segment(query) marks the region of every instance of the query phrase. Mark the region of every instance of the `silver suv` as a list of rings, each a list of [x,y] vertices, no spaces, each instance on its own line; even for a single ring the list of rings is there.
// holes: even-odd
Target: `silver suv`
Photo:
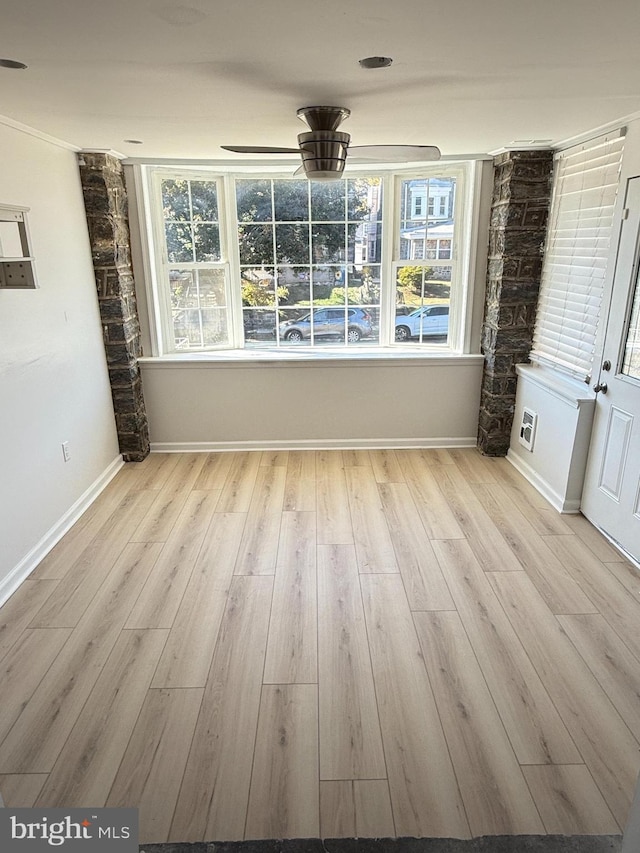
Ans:
[[[333,307],[317,309],[296,320],[286,321],[279,324],[280,339],[289,342],[299,342],[311,339],[312,331],[314,339],[323,338],[338,338],[349,343],[358,342],[361,338],[369,336],[372,331],[372,317],[366,309],[356,308]]]
[[[395,340],[401,342],[417,337],[446,336],[448,332],[449,320],[449,305],[444,303],[424,305],[405,316],[397,316],[395,322]]]

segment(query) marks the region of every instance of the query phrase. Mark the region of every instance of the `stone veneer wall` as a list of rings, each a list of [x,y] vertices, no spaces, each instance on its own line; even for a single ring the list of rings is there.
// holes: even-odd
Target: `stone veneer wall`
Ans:
[[[527,362],[532,343],[542,266],[542,256],[550,201],[553,155],[551,150],[509,151],[494,158],[494,188],[490,222],[488,268],[485,313],[481,345],[485,360],[481,396],[478,436],[478,448],[487,456],[505,456],[509,447],[517,383],[515,364]]]
[[[149,433],[138,360],[141,353],[141,343],[130,251],[130,238],[128,220],[128,204],[122,164],[117,158],[109,154],[84,152],[79,155],[80,173],[94,266],[100,311],[120,450],[125,461],[141,461],[150,453]]]

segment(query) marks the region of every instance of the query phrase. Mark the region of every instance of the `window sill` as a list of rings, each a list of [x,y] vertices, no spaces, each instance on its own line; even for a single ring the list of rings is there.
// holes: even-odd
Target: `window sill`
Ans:
[[[297,351],[255,350],[232,350],[177,354],[173,354],[155,357],[142,357],[137,360],[146,368],[221,368],[254,366],[258,367],[287,365],[319,367],[328,365],[357,367],[384,366],[403,367],[411,365],[445,366],[450,365],[460,366],[482,364],[483,356],[479,354],[461,354],[450,351],[422,351],[412,348],[391,350],[381,347],[373,349],[350,351],[332,349]]]
[[[519,378],[532,383],[557,398],[569,404],[576,409],[586,405],[588,407],[595,405],[595,394],[587,384],[551,368],[532,364],[516,364],[516,371]]]

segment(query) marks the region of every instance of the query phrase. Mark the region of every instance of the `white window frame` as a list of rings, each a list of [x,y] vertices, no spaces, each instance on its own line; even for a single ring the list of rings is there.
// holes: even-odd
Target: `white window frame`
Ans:
[[[149,324],[151,356],[156,358],[177,357],[196,360],[225,355],[272,358],[291,357],[291,349],[272,346],[245,348],[241,294],[239,245],[234,236],[237,232],[235,196],[235,179],[289,178],[292,174],[284,168],[243,171],[236,168],[186,167],[179,164],[148,165],[137,163],[134,168]],[[391,283],[381,287],[379,346],[295,347],[301,355],[365,357],[382,349],[392,358],[394,354],[433,355],[468,354],[470,349],[476,241],[473,229],[478,217],[480,178],[476,162],[440,162],[429,167],[373,168],[352,168],[346,177],[381,177],[383,198],[381,262],[381,281]],[[226,273],[226,293],[228,312],[229,345],[198,350],[176,351],[171,344],[173,337],[167,280],[168,267],[180,267],[181,263],[168,264],[164,251],[165,241],[160,182],[162,178],[217,181],[222,262],[201,264],[203,268],[224,266]],[[400,260],[400,193],[403,180],[430,177],[455,177],[456,212],[450,259]],[[405,265],[452,266],[450,301],[449,339],[446,346],[421,342],[395,343],[396,270]]]
[[[395,174],[394,211],[395,219],[391,226],[394,240],[391,265],[388,274],[394,283],[393,296],[395,300],[395,285],[398,269],[404,266],[439,267],[451,267],[452,271],[450,295],[449,338],[446,347],[436,347],[424,342],[410,342],[394,345],[401,348],[420,351],[437,349],[442,351],[466,352],[469,339],[467,325],[470,321],[471,279],[472,273],[471,220],[474,203],[472,188],[473,178],[464,164],[439,164],[439,167],[420,170],[413,170],[409,173],[398,170]],[[454,196],[457,207],[451,244],[451,257],[447,259],[400,259],[400,209],[402,194],[402,181],[410,179],[430,178],[435,176],[456,178]],[[387,323],[395,329],[395,305],[391,305],[392,315]],[[439,221],[433,216],[434,222]],[[429,200],[435,196],[429,195]]]
[[[233,320],[231,273],[231,265],[227,256],[231,226],[227,217],[227,193],[223,176],[202,170],[183,170],[163,167],[150,169],[145,186],[147,197],[147,248],[149,255],[151,279],[148,291],[149,305],[153,307],[153,320],[150,324],[154,355],[173,354],[181,352],[168,344],[174,338],[171,311],[170,292],[167,286],[169,269],[180,268],[191,270],[222,269],[225,276],[225,301],[227,312],[227,326],[229,333],[229,343],[202,349],[185,350],[194,353],[206,351],[226,350],[238,346]],[[207,181],[216,183],[220,234],[221,260],[213,262],[169,262],[166,250],[166,241],[162,208],[162,180],[176,178],[192,181]]]
[[[235,180],[269,180],[292,179],[291,172],[284,172],[278,169],[278,172],[264,172],[247,175],[247,174],[232,173],[227,176],[228,184],[228,198],[235,199]],[[270,345],[246,347],[244,339],[243,310],[240,288],[238,286],[239,299],[236,317],[238,329],[239,348],[250,351],[260,351],[268,353],[281,353],[286,350],[275,341]],[[322,353],[338,351],[343,355],[347,348],[345,343],[337,343],[334,348],[324,344],[320,347],[313,343],[313,332],[311,341],[308,345],[302,344],[296,345],[296,351],[317,352],[321,349]],[[384,211],[386,194],[390,189],[385,183],[387,177],[374,170],[369,169],[365,172],[348,174],[345,178],[355,177],[359,174],[367,177],[380,178],[383,198],[383,247],[384,245]],[[241,269],[239,244],[237,240],[233,240],[229,250],[236,262],[233,274],[233,281],[240,283],[241,279]],[[231,233],[237,233],[238,226],[236,205],[232,201],[230,214],[232,226]],[[362,351],[361,347],[350,345],[348,348],[349,352]],[[380,316],[381,338],[383,322],[381,308]],[[384,266],[381,259],[380,270],[382,279]],[[345,313],[349,306],[343,305]],[[368,343],[364,349],[371,349]],[[320,306],[324,307],[342,307],[340,306]],[[381,258],[384,252],[381,247]],[[310,310],[316,306],[309,306]],[[368,263],[364,259],[363,264]]]

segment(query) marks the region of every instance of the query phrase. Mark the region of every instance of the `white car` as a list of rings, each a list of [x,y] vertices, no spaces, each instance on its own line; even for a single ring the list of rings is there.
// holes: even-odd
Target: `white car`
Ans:
[[[397,316],[395,322],[395,341],[404,341],[418,337],[446,336],[448,334],[449,304],[430,304],[423,306],[404,316]]]

